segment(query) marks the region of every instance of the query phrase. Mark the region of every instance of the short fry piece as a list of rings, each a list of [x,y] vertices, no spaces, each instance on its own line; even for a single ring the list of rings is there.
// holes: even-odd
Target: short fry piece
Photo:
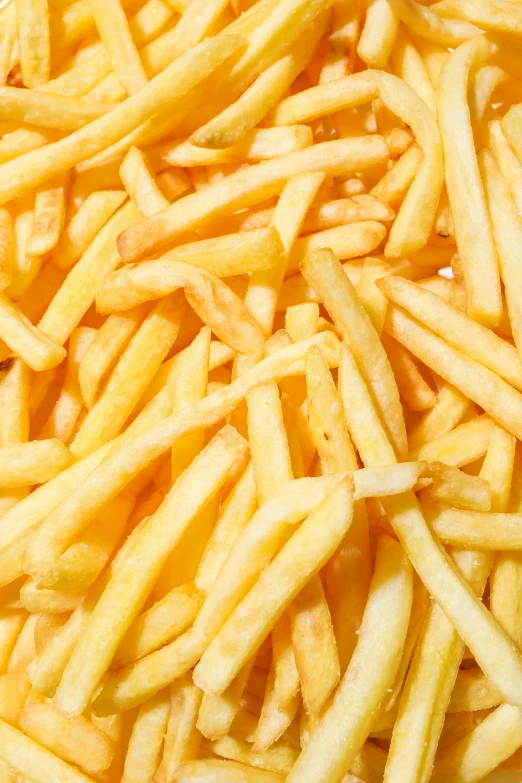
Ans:
[[[49,14],[47,0],[17,0],[16,5],[18,24],[18,34],[20,45],[20,57],[22,72],[22,76],[25,87],[30,88],[44,84],[50,79],[51,57]]]
[[[35,441],[0,448],[0,488],[18,487],[27,485],[43,483],[55,477],[70,464],[71,456],[69,451],[59,439],[49,439],[41,441]]]

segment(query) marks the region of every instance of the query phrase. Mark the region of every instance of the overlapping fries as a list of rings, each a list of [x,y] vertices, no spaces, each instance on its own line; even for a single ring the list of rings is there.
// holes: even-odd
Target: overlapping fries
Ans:
[[[522,781],[522,9],[519,0],[5,0],[0,12],[0,783],[514,783]]]

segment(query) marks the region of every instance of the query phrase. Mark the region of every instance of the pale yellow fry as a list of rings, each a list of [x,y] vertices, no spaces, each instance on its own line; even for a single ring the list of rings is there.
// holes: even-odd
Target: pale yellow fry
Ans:
[[[519,644],[520,640],[519,608],[520,596],[519,582],[521,570],[521,559],[519,554],[515,552],[503,552],[498,554],[490,576],[490,608],[492,613],[507,633]]]
[[[48,4],[46,0],[16,0],[16,15],[18,23],[18,38],[20,50],[20,61],[24,86],[31,89],[45,83],[50,79],[51,59],[51,37],[50,32]]]
[[[474,783],[482,778],[508,758],[519,748],[522,741],[522,713],[519,708],[506,704],[499,707],[482,721],[474,730],[442,752],[434,767],[431,779],[435,783],[445,783],[449,780],[459,783]]]
[[[54,95],[37,90],[26,90],[15,87],[0,87],[1,106],[0,113],[0,121],[15,122],[15,127],[24,124],[57,129],[63,131],[71,131],[76,130],[110,111],[113,107],[109,105],[90,103],[66,96]]]
[[[42,332],[59,344],[63,344],[79,323],[93,302],[96,293],[103,281],[116,267],[121,260],[114,245],[115,238],[121,230],[139,218],[139,213],[132,202],[128,202],[113,215],[97,235],[78,262],[68,275],[65,281],[53,298],[37,326]]]
[[[488,148],[495,160],[509,189],[518,211],[519,215],[522,215],[522,167],[520,162],[515,154],[507,142],[501,127],[500,121],[495,120],[489,123]]]
[[[492,433],[495,428],[495,421],[488,415],[483,415],[458,425],[453,429],[414,449],[410,454],[410,458],[431,461],[438,461],[458,467],[474,462],[486,454]]]
[[[517,437],[522,436],[522,395],[493,372],[453,347],[409,316],[400,308],[396,306],[388,309],[386,330],[396,339],[425,364],[455,386],[464,394],[475,402],[494,418],[506,429]]]
[[[91,0],[91,7],[96,26],[105,50],[115,73],[119,81],[129,94],[137,92],[147,84],[148,80],[136,47],[133,40],[124,10],[119,0]]]
[[[9,658],[25,622],[26,618],[26,613],[22,610],[7,610],[3,609],[0,613],[0,673],[4,674],[7,668]]]
[[[437,395],[425,379],[411,354],[398,343],[386,334],[381,335],[381,341],[384,346],[395,376],[400,395],[404,405],[411,411],[422,411],[432,409],[437,401]]]
[[[214,695],[204,694],[197,718],[197,729],[206,737],[210,739],[218,739],[228,734],[235,719],[240,717],[239,713],[241,700],[252,670],[255,658],[247,662],[228,688],[221,695]]]
[[[313,302],[308,303],[304,303],[287,308],[285,315],[285,330],[291,338],[293,342],[297,342],[302,339],[306,339],[317,333],[319,325],[320,312],[318,303]]]
[[[385,66],[395,42],[399,26],[399,21],[394,13],[388,0],[370,0],[364,24],[357,47],[357,54],[370,68],[381,68]]]
[[[183,288],[188,302],[205,323],[211,327],[216,336],[232,348],[246,354],[258,354],[262,349],[264,337],[260,327],[241,300],[226,283],[204,268],[194,266],[183,261],[172,261],[167,256],[156,261],[148,261],[117,271],[100,292],[97,298],[98,308],[104,312],[108,308],[127,309],[148,300],[165,296],[179,288]]]
[[[0,448],[0,488],[16,487],[46,482],[55,477],[70,464],[71,458],[69,451],[59,439],[49,439],[42,441],[34,441]]]
[[[228,5],[227,0],[196,0],[189,4],[175,28],[175,36],[172,43],[172,51],[173,57],[177,57],[197,44],[207,36],[214,25]]]
[[[119,170],[120,178],[129,196],[143,216],[155,214],[168,206],[170,202],[163,194],[158,186],[152,169],[146,155],[135,147],[131,147],[124,159]]]
[[[462,19],[476,25],[482,30],[505,33],[519,38],[522,34],[522,10],[517,7],[517,3],[509,0],[479,0],[472,2],[468,0],[443,0],[435,4],[435,11],[443,17]]]
[[[31,557],[38,566],[34,573],[40,572],[54,558],[48,557],[50,544],[57,558],[95,516],[101,507],[125,487],[132,477],[141,471],[168,449],[183,435],[205,427],[211,427],[233,411],[244,398],[248,389],[271,378],[304,373],[304,357],[311,344],[317,344],[325,354],[331,366],[338,365],[338,341],[332,333],[325,332],[276,353],[260,362],[245,375],[191,407],[169,417],[159,424],[171,408],[164,409],[153,401],[149,407],[144,409],[142,421],[136,420],[121,438],[121,446],[115,447],[110,459],[104,462],[103,469],[89,480],[85,480],[80,490],[69,497],[64,507],[50,515],[38,541],[31,550]],[[166,401],[168,406],[173,405],[169,394]],[[126,466],[123,473],[119,464]],[[41,556],[45,552],[45,561]]]
[[[50,780],[60,780],[64,783],[91,783],[92,779],[50,752],[15,728],[0,720],[0,757],[11,767],[25,778],[29,779],[36,783],[46,783]]]
[[[291,460],[277,385],[273,380],[254,387],[247,393],[246,398],[248,413],[248,433],[259,507],[268,500],[278,488],[293,478]]]
[[[250,130],[263,119],[286,91],[308,62],[320,39],[326,26],[328,15],[323,13],[301,36],[291,49],[262,73],[257,78],[242,94],[236,101],[225,108],[219,114],[193,133],[189,140],[195,145],[213,149],[228,148],[238,141]]]
[[[15,18],[10,18],[3,21],[0,27],[0,84],[5,84],[11,68],[11,62],[17,34],[17,23]]]
[[[511,344],[499,337],[491,331],[445,302],[440,297],[417,284],[398,277],[391,276],[380,280],[377,284],[383,293],[410,313],[413,317],[470,358],[484,365],[518,389],[522,391],[522,363],[518,354]]]
[[[173,204],[161,213],[137,224],[123,233],[118,240],[118,248],[125,261],[136,260],[165,247],[177,236],[187,231],[198,227],[211,219],[261,201],[280,192],[288,179],[297,174],[320,171],[334,175],[375,166],[387,159],[387,146],[381,137],[363,137],[355,140],[340,140],[317,145],[274,160],[260,163],[244,171],[240,171],[205,189],[189,195]]]
[[[275,664],[272,663],[267,677],[260,716],[254,734],[254,742],[251,749],[256,753],[269,751],[293,722],[299,705],[299,696],[297,692],[285,707],[279,707],[277,693],[275,687]]]
[[[195,579],[198,588],[208,593],[241,531],[253,515],[257,508],[257,494],[252,461],[249,464],[231,492],[222,508],[215,526],[201,559]]]
[[[215,693],[224,690],[245,662],[258,648],[273,623],[305,584],[324,564],[335,550],[349,527],[352,519],[351,486],[344,480],[333,491],[330,496],[303,524],[263,573],[254,587],[229,618],[203,655],[194,672],[194,681],[207,692]],[[227,640],[232,634],[235,640],[232,655]],[[241,638],[237,634],[237,623],[242,627]],[[310,551],[312,538],[315,543]],[[293,571],[289,566],[293,562]]]
[[[443,19],[431,9],[411,0],[388,0],[396,16],[414,33],[423,38],[446,47],[454,48],[465,41],[477,35],[479,29],[461,19],[451,20]]]
[[[287,778],[288,782],[312,783],[333,783],[341,778],[346,769],[350,767],[369,734],[376,713],[394,679],[406,637],[412,602],[413,576],[411,566],[399,544],[388,536],[382,536],[379,540],[375,570],[355,652],[331,704],[324,714],[310,740]]]
[[[226,737],[213,742],[204,742],[203,747],[218,756],[255,766],[282,774],[288,774],[298,754],[298,750],[288,743],[283,741],[265,751],[255,752],[248,743],[231,737]]]
[[[436,405],[430,411],[426,412],[414,427],[409,431],[408,438],[409,446],[411,450],[436,439],[452,429],[456,426],[469,407],[470,401],[454,387],[450,384],[444,383],[438,390],[438,399]]]
[[[378,335],[381,334],[386,315],[387,307],[387,300],[376,284],[377,280],[390,274],[391,270],[390,266],[384,261],[378,258],[369,257],[365,259],[359,282],[357,286],[357,294],[360,300],[369,316]]]
[[[273,652],[274,672],[273,680],[278,709],[284,710],[289,707],[298,694],[300,686],[300,678],[296,663],[288,616],[285,612],[275,624],[271,634]]]
[[[434,116],[436,116],[436,95],[421,57],[414,44],[401,25],[391,55],[391,62],[395,74],[409,84],[426,104]]]
[[[475,476],[471,476],[455,467],[451,467],[439,462],[432,462],[427,465],[425,475],[432,479],[432,483],[426,490],[428,495],[439,502],[459,508],[485,512],[490,510],[492,503],[492,490],[489,482]]]
[[[33,370],[38,371],[50,369],[57,366],[64,359],[66,354],[65,349],[41,332],[5,294],[0,293],[0,335],[8,347]]]
[[[87,348],[81,360],[78,370],[78,380],[83,398],[87,407],[92,408],[101,385],[115,365],[121,353],[138,330],[146,315],[150,306],[146,303],[124,312],[111,314],[97,331],[93,340]]]
[[[180,764],[184,761],[197,757],[199,747],[202,737],[196,726],[196,722],[203,695],[201,691],[193,684],[191,676],[187,676],[176,681],[170,687],[170,693],[171,707],[165,737],[162,761],[156,773],[157,779],[162,780],[172,780]]]
[[[424,156],[422,151],[418,145],[414,144],[407,149],[399,159],[375,186],[371,189],[371,194],[390,204],[394,204],[404,199],[409,188],[413,182],[423,160]]]
[[[482,512],[448,508],[440,511],[431,521],[431,526],[439,538],[451,546],[465,547],[483,550],[519,550],[522,546],[520,538],[522,525],[522,518],[515,514],[487,514]]]
[[[133,726],[126,754],[122,779],[122,783],[147,783],[152,778],[158,766],[170,708],[170,701],[168,691],[165,689],[141,706]]]
[[[1,166],[3,186],[0,190],[0,200],[3,204],[19,194],[41,184],[52,176],[85,160],[119,140],[138,125],[148,119],[164,104],[172,106],[196,84],[207,76],[240,45],[241,40],[236,37],[219,36],[202,43],[176,60],[135,95],[131,97],[109,114],[92,122],[87,126],[52,144],[25,154]]]
[[[34,195],[26,195],[18,200],[15,209],[14,230],[15,248],[14,263],[12,269],[12,280],[5,292],[12,298],[17,300],[24,296],[27,292],[41,268],[44,259],[27,252],[31,236],[34,219]]]
[[[487,679],[479,669],[471,669],[467,670],[460,670],[458,674],[448,707],[448,712],[452,713],[472,711],[491,708],[498,705],[502,700],[500,695],[496,689]]]
[[[286,270],[289,274],[296,271],[304,258],[308,253],[321,248],[328,248],[341,260],[363,256],[375,250],[387,234],[385,226],[375,221],[361,221],[328,229],[301,237],[296,241],[289,255]]]
[[[154,160],[159,159],[164,163],[175,166],[190,167],[205,165],[216,165],[248,161],[255,162],[279,157],[310,146],[313,142],[313,135],[311,130],[308,126],[289,123],[295,126],[290,128],[263,128],[250,130],[239,142],[230,147],[217,150],[210,150],[196,146],[189,141],[181,142],[169,142],[150,149],[150,153]]]
[[[96,236],[113,214],[121,205],[125,199],[125,195],[122,191],[96,191],[88,195],[79,209],[66,226],[58,243],[53,252],[53,260],[61,269],[67,269],[80,259]]]
[[[260,769],[238,762],[226,760],[209,759],[186,762],[180,766],[176,775],[176,783],[282,783],[285,779],[283,775],[269,771]]]
[[[223,428],[206,448],[180,477],[156,514],[152,517],[140,542],[140,578],[138,578],[132,559],[124,563],[112,579],[93,613],[89,626],[80,643],[76,648],[66,669],[56,695],[56,705],[67,714],[81,714],[112,658],[120,641],[139,612],[163,565],[179,540],[181,535],[197,513],[221,486],[229,470],[244,448],[243,441],[232,428]],[[114,625],[113,595],[119,595],[123,588],[125,600],[118,613],[118,630]],[[103,630],[109,624],[112,630],[111,636],[106,635]],[[171,521],[170,537],[165,526],[167,518]],[[205,484],[203,492],[201,486],[201,473],[205,473]],[[172,517],[172,508],[176,508],[176,516]]]
[[[486,191],[486,200],[493,227],[493,231],[500,264],[500,272],[505,291],[508,313],[514,341],[520,355],[522,355],[522,309],[520,305],[520,273],[517,248],[522,240],[522,220],[510,195],[506,184],[499,170],[490,153],[483,151],[478,159]]]
[[[101,773],[109,767],[113,756],[113,749],[109,738],[83,716],[68,718],[49,704],[41,704],[33,703],[24,708],[20,717],[20,725],[25,734],[61,758],[84,769],[87,774],[96,775]]]
[[[444,173],[442,140],[436,120],[424,102],[409,85],[396,77],[383,71],[368,70],[360,75],[377,84],[380,98],[384,105],[410,127],[417,142],[423,153],[423,159],[419,167],[414,180],[407,193],[391,229],[385,253],[389,258],[398,258],[419,250],[426,244],[433,228],[437,208],[444,182]],[[421,210],[419,204],[423,205]]]
[[[469,42],[463,44],[452,53],[441,72],[438,89],[438,115],[444,146],[446,181],[453,219],[458,250],[465,278],[467,295],[467,311],[470,317],[486,326],[496,325],[502,316],[502,306],[497,258],[490,218],[487,209],[476,156],[472,131],[466,99],[470,71],[485,62],[492,53],[492,45],[482,36],[477,36]]]
[[[182,296],[176,293],[161,300],[148,314],[122,354],[102,392],[85,417],[71,445],[72,453],[79,457],[85,456],[104,444],[117,435],[169,351],[178,333],[186,308]]]
[[[304,704],[307,711],[313,715],[318,715],[340,680],[340,666],[337,645],[328,604],[325,597],[321,579],[317,577],[310,580],[294,599],[287,610],[290,619],[291,635]]]
[[[271,221],[273,227],[277,230],[282,242],[284,252],[281,253],[274,267],[265,272],[261,271],[251,277],[245,297],[245,304],[262,328],[267,338],[272,332],[278,298],[291,251],[296,241],[306,214],[313,201],[324,178],[323,174],[310,172],[292,177],[286,184],[274,210]],[[244,361],[243,366],[239,362],[236,368],[236,374],[240,374],[245,368]]]
[[[307,122],[334,112],[364,104],[376,97],[377,89],[375,85],[358,77],[358,75],[351,75],[340,80],[314,87],[287,98],[274,108],[273,120],[276,125],[294,125],[298,123]]]
[[[380,414],[399,458],[405,455],[407,446],[404,421],[395,379],[384,350],[369,317],[357,297],[355,290],[334,254],[328,250],[317,250],[305,258],[301,265],[303,275],[319,296],[341,334],[351,347],[366,379],[369,383],[376,398]]]
[[[203,594],[190,582],[185,585],[175,588],[135,620],[123,638],[116,652],[110,668],[119,668],[148,654],[180,634],[192,624],[203,602]]]
[[[54,249],[58,243],[63,229],[65,218],[67,177],[63,175],[52,180],[43,188],[36,193],[33,222],[30,240],[26,252],[35,256],[42,256]]]

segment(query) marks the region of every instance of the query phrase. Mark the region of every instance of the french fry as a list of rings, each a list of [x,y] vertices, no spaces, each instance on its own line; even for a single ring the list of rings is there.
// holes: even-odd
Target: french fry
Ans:
[[[429,78],[422,59],[413,42],[403,28],[400,27],[397,36],[394,46],[391,52],[391,61],[394,73],[410,85],[429,108],[436,117],[436,99],[435,92]]]
[[[3,164],[4,187],[0,192],[0,199],[4,203],[33,186],[37,186],[65,168],[72,167],[122,138],[128,132],[154,114],[158,107],[164,104],[166,99],[173,105],[178,97],[182,96],[238,48],[240,40],[233,37],[222,37],[206,41],[180,58],[150,82],[137,94],[126,101],[107,116],[101,117],[85,127],[54,143],[51,148],[46,147],[29,152],[13,161]],[[23,181],[19,180],[20,172],[24,172]],[[208,53],[208,57],[200,57],[203,52]]]
[[[426,491],[435,500],[458,508],[481,511],[489,511],[492,503],[492,490],[488,482],[474,476],[469,476],[456,468],[447,466],[439,462],[432,462],[427,465],[425,474],[434,481]]]
[[[384,424],[392,439],[397,454],[404,455],[406,448],[406,438],[401,406],[394,376],[379,339],[368,316],[357,298],[356,292],[333,253],[327,250],[317,250],[306,257],[301,265],[302,273],[319,295],[329,313],[344,339],[351,345],[377,400]],[[366,337],[361,338],[361,331]]]
[[[485,455],[487,451],[491,435],[496,423],[487,415],[483,415],[464,423],[460,424],[448,432],[414,449],[410,454],[411,459],[421,459],[429,461],[437,461],[458,467],[471,463]]]
[[[470,121],[466,114],[465,98],[470,69],[483,63],[491,54],[491,45],[482,37],[476,37],[468,43],[463,44],[450,56],[441,73],[438,91],[438,113],[444,145],[447,187],[455,229],[455,234],[466,282],[467,296],[467,310],[470,317],[487,326],[495,325],[500,320],[502,312],[496,250],[476,157]],[[458,126],[465,135],[459,138],[464,153],[457,155],[454,129]],[[480,251],[477,255],[475,242],[479,236]]]
[[[36,441],[10,446],[5,446],[0,449],[0,488],[6,488],[19,487],[48,481],[56,476],[70,464],[71,456],[68,449],[56,438],[43,441]]]
[[[276,125],[293,125],[303,122],[307,122],[330,113],[367,103],[376,96],[376,87],[371,83],[365,82],[356,75],[350,75],[341,80],[318,86],[309,90],[287,98],[275,108],[273,118]]]
[[[161,250],[179,234],[197,227],[205,222],[243,207],[254,204],[280,192],[285,181],[294,175],[321,170],[331,175],[353,171],[354,166],[364,169],[377,165],[388,157],[385,141],[377,137],[329,142],[270,161],[263,162],[244,171],[240,171],[202,191],[190,195],[172,205],[162,213],[137,224],[123,233],[118,240],[118,249],[125,261],[139,260],[149,253]]]
[[[359,282],[357,286],[357,294],[366,311],[367,312],[378,335],[381,334],[385,319],[387,307],[387,301],[380,291],[375,282],[382,277],[388,276],[390,268],[387,263],[377,258],[369,257],[365,259]]]
[[[50,415],[40,433],[40,438],[58,438],[68,445],[71,440],[76,423],[84,404],[78,380],[78,370],[84,356],[96,335],[96,331],[85,327],[80,327],[73,332],[70,339],[66,374],[61,392]]]
[[[145,87],[148,81],[139,54],[133,41],[128,22],[123,8],[119,0],[111,0],[107,3],[96,0],[90,4],[97,29],[114,71],[119,81],[129,94],[134,93]]]
[[[176,338],[185,309],[184,302],[177,293],[163,299],[150,311],[122,354],[102,392],[85,417],[71,445],[72,453],[81,457],[90,453],[117,435],[143,392],[155,374]],[[111,410],[111,428],[108,427],[106,417]]]
[[[316,19],[314,24],[304,31],[290,50],[259,75],[255,81],[233,102],[207,123],[194,132],[190,138],[191,143],[197,146],[215,149],[227,148],[237,142],[262,119],[278,101],[310,59],[310,53],[324,33],[328,17],[324,13]]]
[[[20,49],[20,60],[24,85],[29,88],[38,86],[48,81],[50,77],[51,59],[50,32],[48,4],[44,0],[17,0],[16,7],[18,26],[18,37]]]
[[[520,549],[519,530],[521,522],[519,515],[507,514],[486,514],[482,512],[448,508],[440,511],[431,521],[431,526],[441,540],[452,545],[461,547],[468,546],[482,550],[516,550]],[[495,528],[489,528],[489,524],[495,525]]]
[[[357,47],[357,54],[367,65],[373,68],[381,68],[385,66],[395,42],[399,27],[399,22],[387,0],[372,0],[368,7],[366,18]]]
[[[380,536],[376,564],[356,649],[333,701],[320,721],[312,737],[288,776],[288,780],[330,781],[341,775],[350,766],[364,743],[371,728],[373,718],[394,678],[406,636],[412,601],[412,574],[411,567],[400,546],[392,538]],[[388,613],[385,595],[389,595],[399,611]],[[376,641],[385,632],[389,644],[379,645]],[[375,659],[379,649],[379,661]]]
[[[295,243],[288,260],[287,273],[295,272],[306,255],[314,250],[322,248],[329,248],[340,260],[344,260],[364,255],[376,249],[383,239],[386,233],[386,229],[382,224],[372,221],[364,221],[337,227],[299,238]]]
[[[403,349],[401,345],[387,336],[383,335],[380,340],[384,346],[398,385],[399,393],[404,404],[410,411],[422,411],[432,409],[437,401],[437,395],[425,379],[420,369],[409,352]]]
[[[81,767],[87,774],[94,775],[100,774],[109,767],[112,759],[113,751],[112,745],[107,736],[84,717],[68,718],[48,704],[41,704],[33,703],[23,709],[20,719],[20,725],[25,734],[64,760]]]
[[[284,782],[284,777],[276,773],[256,768],[239,762],[217,759],[208,759],[186,762],[179,767],[176,775],[178,783],[187,783],[198,781],[217,783],[280,783]]]
[[[192,623],[203,602],[203,596],[192,582],[174,589],[135,620],[123,638],[110,665],[114,668],[118,668],[147,655],[187,629]]]
[[[499,121],[495,120],[489,123],[488,134],[488,148],[496,162],[508,187],[519,213],[522,214],[522,168],[520,162],[508,143],[504,135]]]
[[[196,726],[203,736],[212,739],[218,739],[228,734],[235,719],[239,714],[240,704],[255,661],[253,657],[243,667],[239,674],[221,695],[212,695],[204,694],[198,714]]]
[[[522,389],[522,363],[512,346],[478,323],[444,302],[434,294],[415,284],[397,277],[389,277],[379,281],[377,285],[391,299],[409,312],[415,318],[437,334],[455,348],[463,352],[472,359],[481,363],[519,389]]]
[[[1,756],[8,765],[25,777],[29,777],[36,783],[43,783],[51,778],[57,779],[61,778],[68,783],[89,783],[91,779],[78,770],[59,758],[17,729],[0,720]]]
[[[135,721],[129,741],[123,774],[122,783],[144,783],[152,778],[158,766],[166,729],[170,707],[169,691],[163,690],[141,706]]]
[[[109,316],[97,332],[94,338],[87,347],[80,361],[78,372],[78,381],[83,399],[88,408],[92,407],[100,387],[114,366],[122,352],[138,329],[141,322],[149,309],[149,305],[145,304],[121,313],[115,313]]]
[[[7,207],[0,210],[0,286],[2,291],[10,285],[12,278],[12,271],[14,266],[15,244],[13,216]]]
[[[119,170],[120,177],[130,198],[131,198],[142,215],[146,216],[154,214],[167,207],[170,203],[158,187],[153,171],[145,154],[135,147],[131,147],[124,159]]]
[[[123,564],[108,586],[90,621],[88,629],[74,653],[65,671],[56,696],[58,707],[67,714],[79,714],[83,711],[82,704],[87,703],[108,665],[118,645],[142,606],[168,556],[194,516],[219,488],[233,463],[244,447],[241,439],[234,430],[224,428],[180,478],[146,529],[146,536],[140,539],[141,580],[137,580],[131,563]],[[106,638],[102,644],[100,630],[108,621],[113,628],[114,619],[111,607],[113,592],[119,592],[120,588],[128,580],[134,592],[126,591],[125,609],[122,605],[119,617],[119,631]],[[188,490],[193,483],[199,485],[201,470],[206,471],[205,495],[197,498]],[[164,518],[170,517],[169,506],[173,502],[177,511],[170,541],[164,526]],[[148,539],[149,543],[150,567],[146,569],[144,556]],[[179,497],[186,497],[186,511],[183,515]],[[155,529],[159,526],[163,531],[159,540]],[[219,465],[218,458],[223,460]],[[214,479],[211,471],[215,471]]]
[[[31,369],[41,371],[55,367],[62,361],[66,354],[65,350],[35,327],[13,302],[4,294],[0,292],[0,335],[6,344],[17,356],[26,362]]]
[[[522,417],[522,398],[519,393],[493,372],[454,348],[413,319],[398,307],[388,308],[386,330],[396,339],[429,367],[443,377],[494,417],[506,429],[515,435],[522,430],[518,428],[517,413],[519,409]],[[487,389],[486,394],[482,394],[480,389]],[[406,328],[409,334],[406,338]]]
[[[495,689],[478,669],[460,670],[447,708],[450,713],[472,711],[486,709],[496,706],[501,702],[501,697]]]
[[[516,272],[516,247],[522,236],[522,222],[502,176],[492,157],[488,152],[484,150],[479,159],[479,163],[485,186],[487,204],[493,227],[493,231],[499,259],[501,275],[505,290],[509,318],[512,328],[513,339],[520,355],[522,348],[522,312],[518,301],[519,293],[519,285]]]
[[[183,261],[172,261],[166,257],[157,261],[144,262],[117,272],[97,297],[98,307],[103,310],[109,308],[128,309],[152,298],[163,297],[178,288],[183,288],[188,302],[219,338],[241,353],[252,354],[260,353],[264,340],[260,327],[239,298],[228,286],[211,272],[201,267],[194,267]]]
[[[67,269],[79,260],[99,232],[125,199],[125,194],[118,191],[96,191],[87,196],[83,204],[65,227],[61,237],[53,253],[53,259],[60,268]]]
[[[203,694],[195,685],[189,675],[173,683],[170,688],[171,707],[165,737],[162,761],[156,773],[156,779],[168,781],[172,779],[181,763],[196,757],[202,737],[195,725]]]
[[[27,618],[26,613],[22,610],[2,610],[0,614],[0,674],[4,674],[6,670],[11,653]]]
[[[449,20],[443,19],[434,11],[425,7],[421,7],[412,0],[390,0],[391,7],[399,19],[413,32],[419,36],[446,47],[455,47],[476,35],[478,29],[462,20]]]
[[[389,204],[395,204],[403,200],[415,178],[424,157],[421,149],[418,145],[414,144],[407,149],[399,159],[377,184],[371,189],[371,195],[378,197]]]

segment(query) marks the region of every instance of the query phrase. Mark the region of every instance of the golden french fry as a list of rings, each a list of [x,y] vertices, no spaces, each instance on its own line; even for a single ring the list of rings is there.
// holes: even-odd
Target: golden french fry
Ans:
[[[146,86],[148,80],[139,55],[133,40],[124,10],[119,0],[109,0],[109,2],[95,0],[90,4],[97,29],[113,69],[121,84],[131,94]]]
[[[424,157],[421,149],[418,145],[414,144],[406,150],[400,158],[376,185],[371,189],[371,194],[390,204],[395,204],[403,200],[414,180]]]
[[[483,512],[448,508],[440,511],[430,521],[432,527],[436,534],[445,542],[455,546],[484,550],[517,550],[521,548],[520,539],[520,529],[522,521],[518,514],[487,514]]]
[[[43,483],[55,477],[70,464],[71,456],[69,451],[59,439],[49,439],[44,441],[36,441],[0,448],[0,487],[4,488],[25,486],[27,485]]]
[[[180,764],[197,756],[202,736],[196,727],[196,722],[203,695],[193,682],[189,675],[173,683],[170,688],[171,707],[165,737],[162,761],[156,773],[159,780],[171,780],[175,774]]]
[[[25,87],[32,88],[45,83],[50,79],[51,59],[50,31],[48,5],[47,0],[16,0],[16,12],[18,24],[18,37],[20,49],[20,60],[22,71],[22,76]]]
[[[203,748],[218,756],[247,764],[282,774],[288,774],[298,755],[298,750],[288,743],[281,742],[265,751],[258,752],[251,750],[251,746],[247,743],[232,737],[225,737],[212,742],[203,742]]]
[[[208,759],[182,763],[178,769],[176,776],[177,783],[189,783],[198,781],[204,783],[283,783],[284,778],[281,774],[259,769],[236,761]]]
[[[335,256],[330,250],[317,250],[306,257],[301,265],[303,275],[318,294],[344,339],[349,343],[377,400],[383,423],[389,433],[398,455],[404,455],[406,450],[406,438],[404,421],[397,388],[394,376],[376,332],[368,316],[357,298],[356,292]]]
[[[119,175],[127,192],[143,216],[155,214],[168,206],[170,202],[163,194],[158,186],[152,169],[146,155],[135,147],[131,147],[120,166]]]
[[[448,711],[452,713],[459,712],[463,712],[487,709],[498,705],[501,701],[500,695],[493,685],[488,681],[480,670],[476,669],[460,670],[448,706]]]
[[[18,123],[26,123],[32,125],[53,128],[60,130],[75,130],[110,111],[113,107],[108,105],[90,104],[75,98],[45,93],[39,90],[25,90],[14,87],[1,87],[0,92],[2,107],[0,111],[0,121],[14,121]]]
[[[427,465],[425,475],[431,478],[433,482],[426,491],[430,497],[438,501],[458,508],[481,511],[489,511],[492,503],[492,491],[489,482],[475,476],[470,476],[462,471],[439,462],[432,462]]]
[[[206,737],[210,739],[218,739],[228,734],[235,719],[239,716],[240,704],[253,667],[254,659],[252,658],[243,668],[227,689],[221,695],[212,695],[204,694],[199,711],[196,725],[198,730]]]
[[[170,701],[168,691],[164,690],[142,705],[134,723],[127,750],[122,779],[122,783],[144,783],[152,778],[158,767],[166,729],[170,707]]]
[[[357,294],[359,298],[370,318],[378,334],[381,335],[385,319],[387,307],[387,301],[385,296],[383,296],[376,284],[377,280],[390,274],[391,270],[390,266],[379,258],[367,257],[364,262],[360,280],[357,286]]]
[[[355,652],[331,704],[326,710],[310,740],[288,776],[288,781],[309,781],[315,783],[337,780],[352,763],[369,734],[374,716],[395,676],[406,637],[412,602],[412,585],[413,579],[411,566],[400,545],[388,536],[380,536],[375,570]],[[396,607],[394,612],[388,612],[388,597]],[[380,643],[384,634],[388,644]]]
[[[334,228],[300,237],[295,243],[288,259],[287,273],[295,272],[306,255],[319,248],[329,248],[340,260],[344,260],[364,255],[376,249],[383,239],[386,233],[385,227],[381,224],[374,221],[363,221]]]
[[[508,143],[503,133],[500,121],[494,120],[489,123],[488,134],[488,148],[496,162],[508,187],[519,213],[522,214],[522,167],[520,162]]]
[[[437,395],[426,380],[410,353],[386,334],[381,336],[381,341],[384,346],[397,382],[399,393],[404,404],[410,411],[422,411],[432,409],[437,401]]]
[[[0,756],[12,768],[23,776],[31,779],[36,783],[42,783],[50,779],[61,779],[70,783],[90,783],[91,779],[74,767],[65,762],[17,729],[0,720]]]
[[[20,358],[26,362],[31,369],[38,371],[50,369],[57,366],[65,357],[66,353],[62,346],[56,343],[35,327],[19,308],[4,294],[0,292],[0,336],[13,352]]]
[[[93,776],[99,774],[109,767],[112,759],[113,751],[112,744],[107,736],[84,717],[68,718],[50,705],[33,703],[23,709],[20,719],[20,725],[25,734],[64,760],[77,765]]]
[[[492,53],[491,45],[483,36],[478,36],[461,45],[449,58],[441,73],[438,90],[438,113],[444,145],[446,173],[446,180],[455,229],[455,234],[466,282],[467,296],[467,311],[471,318],[487,326],[495,325],[501,319],[502,311],[497,256],[478,167],[470,121],[466,104],[466,93],[470,69],[482,64]],[[459,128],[459,149],[457,153],[455,130]]]
[[[366,103],[376,97],[376,88],[372,83],[365,82],[356,75],[350,75],[338,81],[329,82],[285,99],[274,109],[273,118],[276,125],[293,125],[297,123],[306,122],[331,113]]]
[[[477,28],[462,20],[449,20],[443,19],[430,8],[421,7],[413,0],[389,0],[390,5],[397,17],[413,32],[423,38],[446,47],[454,48],[468,39],[474,37],[478,32]]]
[[[410,458],[441,462],[458,467],[471,463],[485,455],[487,451],[491,435],[495,428],[495,422],[488,415],[483,415],[457,426],[453,429],[414,449],[410,454]]]
[[[297,174],[320,171],[333,175],[353,171],[354,167],[365,169],[379,164],[387,159],[387,146],[381,137],[364,137],[356,140],[340,140],[314,146],[271,161],[263,162],[244,171],[240,171],[202,191],[191,194],[172,205],[162,213],[139,223],[123,232],[118,241],[118,249],[125,261],[133,261],[164,248],[177,236],[223,214],[235,211],[242,207],[257,203],[281,191],[286,180]]]
[[[357,54],[370,68],[381,68],[385,66],[395,42],[399,27],[399,21],[387,0],[370,0],[365,21],[357,47]]]

